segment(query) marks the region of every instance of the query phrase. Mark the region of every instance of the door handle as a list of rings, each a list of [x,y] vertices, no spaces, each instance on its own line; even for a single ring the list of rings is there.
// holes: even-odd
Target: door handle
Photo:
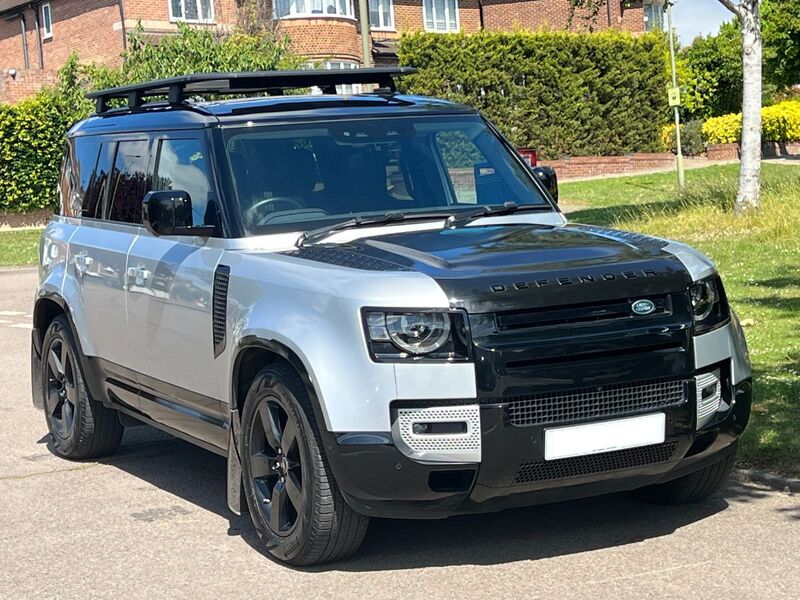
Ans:
[[[87,272],[88,268],[93,264],[93,259],[86,253],[81,253],[76,255],[75,256],[75,264],[76,272],[79,277],[83,277]]]
[[[138,287],[144,287],[151,278],[152,272],[143,267],[129,267],[127,270],[127,277],[129,285],[135,285]]]

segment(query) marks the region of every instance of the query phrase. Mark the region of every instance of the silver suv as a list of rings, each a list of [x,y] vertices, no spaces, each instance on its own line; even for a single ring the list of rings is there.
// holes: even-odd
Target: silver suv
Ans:
[[[750,411],[751,375],[745,341],[713,263],[685,245],[636,234],[569,223],[558,208],[554,173],[528,166],[494,127],[472,109],[440,100],[399,95],[394,80],[410,69],[196,75],[95,92],[98,112],[69,131],[59,186],[60,209],[42,235],[32,346],[33,403],[44,410],[55,449],[63,457],[81,460],[114,452],[126,426],[147,423],[228,458],[228,506],[237,513],[247,510],[268,552],[296,566],[336,560],[355,552],[364,537],[369,517],[439,518],[627,490],[650,502],[677,503],[705,498],[725,482]],[[376,85],[368,94],[336,95],[336,85]],[[284,91],[315,85],[321,94],[286,96]]]

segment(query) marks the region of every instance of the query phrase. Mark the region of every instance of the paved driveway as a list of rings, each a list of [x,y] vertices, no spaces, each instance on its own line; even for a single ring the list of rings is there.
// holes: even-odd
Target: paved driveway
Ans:
[[[436,522],[374,520],[361,553],[347,562],[320,568],[293,571],[261,555],[249,518],[232,516],[225,507],[225,460],[144,426],[127,430],[121,452],[101,462],[72,463],[50,453],[43,415],[31,406],[29,379],[29,324],[35,271],[0,271],[0,598],[267,598],[586,598],[796,598],[800,596],[800,502],[797,497],[734,481],[720,495],[694,506],[669,508],[646,506],[622,495]]]

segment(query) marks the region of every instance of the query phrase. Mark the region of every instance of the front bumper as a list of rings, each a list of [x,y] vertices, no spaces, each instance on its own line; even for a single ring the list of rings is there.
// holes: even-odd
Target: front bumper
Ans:
[[[543,427],[517,427],[509,424],[506,407],[499,405],[481,406],[482,461],[476,464],[426,464],[412,460],[399,451],[389,440],[373,436],[356,436],[353,443],[341,443],[348,436],[339,436],[340,442],[327,445],[329,459],[338,484],[346,500],[356,511],[369,516],[399,518],[444,518],[453,515],[496,511],[516,507],[547,503],[634,489],[652,484],[667,482],[703,468],[736,451],[737,440],[749,421],[752,397],[752,382],[748,378],[732,388],[735,401],[727,412],[722,413],[700,430],[696,430],[695,412],[691,404],[665,409],[667,424],[666,440],[661,448],[649,447],[640,451],[621,451],[597,455],[588,460],[565,459],[559,466],[543,462]]]

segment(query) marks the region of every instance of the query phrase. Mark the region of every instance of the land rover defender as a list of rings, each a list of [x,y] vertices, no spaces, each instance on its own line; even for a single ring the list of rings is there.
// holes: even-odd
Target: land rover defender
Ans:
[[[193,75],[94,92],[98,110],[69,131],[58,188],[59,210],[42,234],[32,342],[33,402],[44,411],[55,451],[70,460],[103,456],[117,449],[126,426],[148,423],[227,458],[227,503],[237,514],[247,510],[268,552],[296,566],[336,560],[355,552],[364,537],[369,517],[440,518],[623,491],[653,502],[677,503],[703,499],[722,485],[735,462],[737,439],[749,420],[752,375],[745,340],[713,262],[684,244],[628,232],[570,223],[558,207],[554,173],[528,165],[487,119],[465,105],[397,93],[395,81],[413,69],[375,69]],[[364,94],[339,95],[336,85],[366,85]],[[289,95],[289,91],[314,86],[317,94]]]

